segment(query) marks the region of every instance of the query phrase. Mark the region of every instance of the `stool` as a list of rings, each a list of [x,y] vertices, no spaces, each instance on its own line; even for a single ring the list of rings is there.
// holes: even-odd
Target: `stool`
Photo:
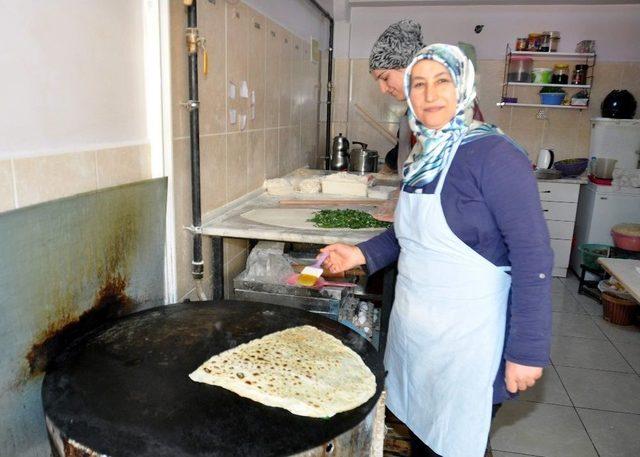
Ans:
[[[581,271],[578,290],[578,294],[587,296],[599,302],[600,302],[601,296],[600,292],[597,287],[600,280],[608,279],[609,275],[607,272],[601,269],[599,270],[594,269],[583,264],[580,264]],[[596,280],[586,280],[584,275],[588,272],[600,278]]]

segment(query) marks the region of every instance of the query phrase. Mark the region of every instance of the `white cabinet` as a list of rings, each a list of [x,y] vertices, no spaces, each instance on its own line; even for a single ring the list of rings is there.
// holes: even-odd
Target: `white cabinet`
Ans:
[[[581,182],[551,181],[538,181],[538,187],[543,211],[549,230],[554,257],[553,276],[565,277],[568,268],[578,200]]]

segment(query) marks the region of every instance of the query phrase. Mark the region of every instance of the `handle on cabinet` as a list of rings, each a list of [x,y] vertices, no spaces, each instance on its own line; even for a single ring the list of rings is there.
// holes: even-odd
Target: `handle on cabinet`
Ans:
[[[550,190],[547,190],[543,191],[538,192],[540,193],[551,193],[551,191]]]

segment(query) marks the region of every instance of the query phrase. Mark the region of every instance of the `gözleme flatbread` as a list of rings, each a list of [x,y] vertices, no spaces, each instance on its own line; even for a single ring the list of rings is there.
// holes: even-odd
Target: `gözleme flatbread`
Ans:
[[[188,376],[194,381],[222,387],[239,395],[269,406],[285,408],[294,414],[311,417],[330,417],[338,413],[350,410],[366,402],[376,393],[376,382],[373,374],[356,353],[334,337],[312,326],[306,325],[274,333],[238,346],[210,358]]]

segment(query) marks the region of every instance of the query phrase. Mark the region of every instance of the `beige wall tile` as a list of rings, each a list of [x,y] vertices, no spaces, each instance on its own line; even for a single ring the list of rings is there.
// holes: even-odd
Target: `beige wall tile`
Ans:
[[[247,190],[252,191],[262,186],[264,182],[266,173],[265,142],[265,135],[264,130],[248,131],[248,144],[247,153],[248,157],[247,170]]]
[[[183,137],[187,136],[189,131],[189,112],[179,104],[185,102],[188,98],[188,76],[187,69],[188,61],[186,51],[185,38],[186,16],[184,6],[182,2],[173,1],[169,2],[170,12],[170,48],[171,70],[172,115],[173,133],[174,138]]]
[[[15,208],[13,184],[13,176],[11,160],[2,160],[0,163],[0,213]]]
[[[226,263],[230,262],[247,249],[247,239],[231,238],[225,238],[223,241],[223,254],[224,262]]]
[[[395,146],[395,143],[393,143],[378,131],[365,122],[350,122],[348,126],[349,137],[349,141],[359,141],[367,143],[369,149],[378,151],[380,157],[385,157],[387,152]],[[395,136],[398,129],[398,124],[393,123],[383,124],[382,125],[389,133]]]
[[[301,147],[305,162],[307,164],[313,169],[316,165],[316,159],[318,155],[318,126],[317,122],[312,124],[303,124],[301,128]]]
[[[176,244],[177,296],[181,297],[193,287],[191,276],[192,238],[191,234],[183,228],[192,225],[190,161],[190,153],[189,138],[174,140],[173,145],[173,181],[174,199]]]
[[[303,167],[308,165],[306,155],[303,150],[302,145],[302,139],[301,126],[297,125],[291,127],[292,152],[294,160],[295,168]]]
[[[621,88],[622,77],[625,72],[626,63],[616,62],[606,62],[602,63],[597,63],[594,72],[594,77],[589,108],[590,117],[601,117],[600,106],[606,95],[612,90]]]
[[[224,275],[225,279],[225,298],[233,298],[233,279],[240,273],[245,269],[247,256],[246,252],[242,252],[234,258],[225,263]]]
[[[225,48],[226,28],[225,21],[225,2],[200,2],[198,6],[198,26],[200,30],[200,36],[206,39],[206,45],[209,61],[209,73],[205,76],[203,72],[203,53],[199,51],[199,77],[200,121],[200,134],[203,135],[226,132],[226,105],[227,99],[225,95],[226,89],[225,75],[226,69]],[[189,112],[183,109],[187,116]],[[184,43],[184,37],[180,38]],[[185,48],[183,43],[183,54]]]
[[[280,67],[279,71],[280,79],[279,122],[279,127],[289,126],[291,123],[291,87],[292,75],[293,53],[293,37],[291,33],[286,30],[281,28],[280,50],[281,54]]]
[[[150,144],[103,150],[96,151],[97,169],[97,187],[101,188],[113,186],[151,178]]]
[[[226,145],[226,140],[225,135],[214,135],[200,138],[201,152],[200,156],[201,164],[202,214],[206,214],[223,205],[228,202],[227,193]]]
[[[249,8],[249,20],[246,22],[249,47],[248,64],[248,76],[249,92],[254,91],[255,95],[255,119],[252,119],[252,110],[249,105],[248,123],[248,129],[254,129],[263,128],[265,121],[265,92],[266,74],[265,76],[267,23],[265,17]]]
[[[549,109],[547,114],[548,120],[543,132],[542,143],[542,148],[552,149],[555,154],[555,160],[561,160],[577,156],[576,155],[577,121],[579,116],[578,111],[558,109]]]
[[[536,112],[534,109],[522,108],[512,108],[511,120],[509,128],[505,132],[527,151],[531,160],[535,160],[542,143],[542,133],[545,121],[537,120],[535,117]]]
[[[267,129],[265,132],[265,177],[270,178],[279,177],[279,173],[280,151],[278,142],[279,140],[279,129]]]
[[[249,104],[248,99],[240,97],[240,90],[242,82],[247,80],[248,74],[249,37],[247,33],[249,18],[249,10],[244,4],[240,3],[232,4],[225,2],[227,10],[227,53],[226,57],[227,67],[227,85],[232,82],[236,87],[236,92],[235,99],[231,99],[227,96],[227,132],[235,132],[240,130],[240,124],[239,119],[235,124],[231,124],[228,111],[232,109],[236,110],[238,116],[247,114]]]
[[[281,49],[280,43],[283,37],[283,29],[269,19],[266,19],[266,51],[265,74],[265,127],[270,128],[278,126],[279,118],[280,88],[280,71]]]
[[[291,99],[291,125],[300,125],[301,121],[302,106],[304,102],[303,93],[303,88],[305,73],[302,63],[303,50],[302,46],[302,42],[300,38],[294,35],[292,38],[293,42],[292,59],[292,77],[291,86],[292,90]]]
[[[634,97],[638,105],[640,105],[640,62],[629,62],[624,66],[619,89],[627,89]],[[640,119],[640,106],[637,106],[634,118],[636,119]]]
[[[385,108],[389,103],[393,103],[390,96],[381,93],[377,84],[369,73],[368,59],[353,59],[351,67],[351,72],[352,88],[351,99],[352,103],[356,103],[370,113],[371,113],[376,120],[386,120],[388,115]]]
[[[227,134],[227,196],[229,201],[234,200],[244,195],[247,191],[247,133],[243,132],[241,133]]]
[[[91,151],[20,159],[14,159],[14,165],[18,206],[21,207],[96,189],[97,185],[96,172],[96,151]]]
[[[503,129],[508,129],[509,125],[511,109],[498,107],[496,103],[500,101],[502,96],[502,84],[504,68],[504,61],[500,60],[480,60],[478,63],[478,69],[476,77],[477,96],[480,108],[484,116],[486,122],[494,124]]]
[[[350,59],[335,59],[333,65],[333,84],[334,82],[333,99],[333,103],[347,103],[349,100],[349,81]]]
[[[590,156],[589,150],[590,146],[590,138],[591,124],[589,112],[588,110],[581,110],[577,116],[576,129],[576,141],[574,158],[589,158]]]
[[[292,150],[292,141],[290,128],[286,127],[278,129],[279,159],[279,175],[282,176],[294,170],[295,166]]]

